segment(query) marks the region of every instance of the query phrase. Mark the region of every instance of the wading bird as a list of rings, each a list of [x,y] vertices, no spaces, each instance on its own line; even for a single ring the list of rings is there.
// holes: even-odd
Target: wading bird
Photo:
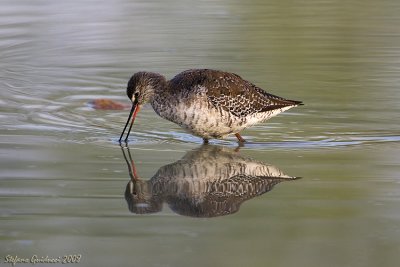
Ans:
[[[127,88],[127,95],[132,102],[132,106],[129,116],[119,140],[121,141],[131,118],[132,120],[125,139],[126,143],[137,114],[144,103],[149,102],[158,115],[179,125],[194,135],[201,137],[207,144],[209,139],[214,138],[220,139],[232,134],[236,136],[240,143],[245,142],[239,133],[246,128],[267,120],[274,116],[295,106],[302,105],[302,101],[289,100],[266,92],[250,82],[233,73],[207,69],[193,69],[182,72],[169,81],[163,76],[157,73],[147,72],[136,72],[129,81]]]

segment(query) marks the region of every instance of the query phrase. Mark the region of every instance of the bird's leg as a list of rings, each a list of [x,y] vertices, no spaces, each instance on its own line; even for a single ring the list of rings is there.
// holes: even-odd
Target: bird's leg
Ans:
[[[208,144],[209,142],[210,141],[206,138],[203,138],[203,144]]]
[[[243,139],[239,133],[235,133],[235,135],[237,138],[239,142],[239,143],[243,143],[246,142],[245,139]]]
[[[239,143],[239,144],[234,150],[235,153],[239,153],[240,149],[240,148],[244,146],[243,143]]]

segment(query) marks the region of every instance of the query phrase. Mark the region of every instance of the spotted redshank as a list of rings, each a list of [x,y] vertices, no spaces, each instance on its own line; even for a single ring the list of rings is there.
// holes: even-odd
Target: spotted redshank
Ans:
[[[239,133],[244,129],[255,124],[269,119],[274,116],[295,106],[302,105],[302,101],[289,100],[266,92],[250,82],[233,73],[207,69],[193,69],[182,72],[169,81],[163,76],[157,73],[147,72],[136,72],[129,81],[127,88],[127,95],[132,102],[132,106],[129,116],[119,140],[121,141],[131,118],[132,120],[125,139],[126,143],[137,113],[145,103],[150,102],[153,108],[158,115],[181,126],[194,135],[202,137],[206,144],[210,138],[223,138],[234,133],[240,143],[245,142]]]

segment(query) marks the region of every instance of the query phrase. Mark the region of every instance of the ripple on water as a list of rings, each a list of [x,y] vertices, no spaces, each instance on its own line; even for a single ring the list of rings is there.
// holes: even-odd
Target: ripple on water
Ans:
[[[64,132],[68,132],[71,139],[77,142],[89,142],[118,143],[118,139],[128,114],[127,110],[96,110],[90,107],[87,103],[91,100],[105,97],[104,95],[92,94],[79,94],[75,92],[70,95],[59,94],[40,97],[29,95],[29,91],[25,92],[13,90],[11,95],[6,96],[10,101],[6,103],[4,108],[6,112],[2,114],[2,120],[8,130],[30,130],[45,136],[58,135]],[[316,132],[309,133],[297,125],[290,124],[290,130],[282,123],[260,124],[245,131],[244,136],[247,142],[244,147],[257,149],[266,148],[311,149],[315,148],[352,146],[400,141],[400,137],[388,131],[373,131],[345,132],[338,128],[336,132],[321,131],[315,136]],[[157,117],[150,108],[144,108],[140,114],[134,130],[131,134],[129,140],[129,145],[180,144],[202,144],[202,139],[185,132],[175,125]],[[211,140],[215,144],[237,146],[237,142],[233,136],[224,140]],[[105,92],[106,97],[110,99],[121,100],[120,96],[116,97]]]
[[[350,138],[326,138],[318,140],[297,140],[291,141],[269,142],[249,142],[244,146],[251,148],[264,148],[268,147],[279,148],[285,148],[306,149],[321,148],[328,147],[333,148],[335,147],[352,146],[381,143],[392,142],[400,142],[400,136],[364,136],[360,135],[358,136],[354,136]],[[311,139],[313,138],[309,137]]]
[[[392,135],[379,135],[373,136],[363,133],[351,134],[349,137],[344,134],[336,133],[335,135],[341,137],[329,137],[327,136],[309,137],[302,139],[299,137],[294,137],[299,139],[297,140],[269,141],[271,140],[260,141],[260,138],[250,136],[244,136],[247,141],[244,145],[244,148],[277,148],[300,149],[305,149],[322,148],[327,147],[331,148],[347,146],[352,146],[372,144],[391,142],[400,142],[400,136]],[[168,143],[171,144],[180,144],[185,143],[200,144],[204,141],[200,138],[187,133],[172,131],[163,132],[159,131],[143,132],[136,131],[130,135],[128,143],[131,145],[154,144]],[[211,143],[216,144],[232,146],[238,146],[236,138],[230,137],[223,140],[211,140]],[[118,143],[118,138],[111,139],[114,143]]]

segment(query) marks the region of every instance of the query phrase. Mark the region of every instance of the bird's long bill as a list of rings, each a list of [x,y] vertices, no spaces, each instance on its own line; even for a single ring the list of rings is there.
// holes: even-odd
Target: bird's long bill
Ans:
[[[130,126],[127,133],[125,140],[125,142],[127,141],[133,124],[136,116],[140,108],[140,107],[137,102],[134,102],[133,104],[128,118],[122,133],[121,134],[119,141],[120,143],[131,118],[132,117],[131,125]]]

